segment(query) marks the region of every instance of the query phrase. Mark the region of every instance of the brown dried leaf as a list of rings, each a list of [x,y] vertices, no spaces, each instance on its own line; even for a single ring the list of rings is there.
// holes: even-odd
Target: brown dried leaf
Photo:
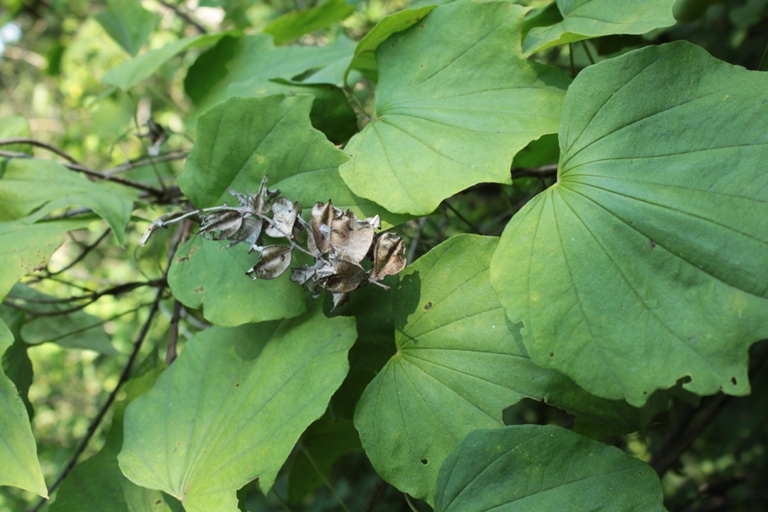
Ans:
[[[257,214],[265,214],[269,212],[271,208],[270,205],[270,201],[280,193],[279,189],[273,190],[267,189],[266,185],[269,177],[265,175],[261,182],[258,192],[250,197],[251,206]]]
[[[327,265],[326,265],[316,271],[318,285],[324,289],[332,293],[348,293],[353,291],[366,281],[366,274],[363,269],[351,262],[337,259],[330,258]]]
[[[313,242],[318,253],[322,255],[329,253],[332,249],[330,242],[331,227],[337,211],[341,214],[341,210],[333,206],[331,201],[325,204],[319,201],[313,206],[311,214],[311,230],[313,237]],[[314,252],[310,246],[310,252]]]
[[[333,306],[331,310],[332,311],[341,304],[347,301],[348,299],[348,294],[346,293],[334,293],[333,295],[332,293],[333,301]]]
[[[280,238],[282,237],[291,238],[294,224],[301,211],[301,207],[298,202],[294,203],[284,197],[280,197],[273,203],[271,208],[273,213],[272,225],[265,229],[266,234],[274,238]]]
[[[406,265],[405,248],[401,237],[391,232],[386,232],[380,235],[374,248],[374,264],[369,277],[370,281],[377,281],[388,275],[394,275],[400,272]]]
[[[229,238],[231,242],[227,247],[231,247],[241,242],[246,242],[249,246],[253,246],[257,241],[261,233],[263,222],[261,219],[254,217],[247,217],[243,219],[242,226]]]
[[[210,234],[212,240],[221,240],[228,239],[238,231],[242,225],[243,219],[242,214],[235,210],[226,210],[219,212],[211,213],[204,218],[199,230],[199,234],[203,235]]]
[[[330,243],[333,248],[333,255],[338,258],[357,263],[361,261],[365,258],[369,251],[374,238],[374,227],[369,219],[362,221],[358,219],[351,211],[348,210],[340,216],[334,218],[331,225]]]
[[[254,279],[262,279],[266,280],[273,279],[279,276],[290,266],[292,253],[292,247],[279,245],[271,245],[263,248],[261,252],[261,261],[245,273],[248,275],[255,275]]]

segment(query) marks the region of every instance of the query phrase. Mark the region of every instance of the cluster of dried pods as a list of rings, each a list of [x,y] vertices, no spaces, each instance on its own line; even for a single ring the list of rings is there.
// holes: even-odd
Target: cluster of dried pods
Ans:
[[[214,240],[229,240],[228,248],[240,243],[249,244],[249,252],[260,252],[260,261],[245,273],[255,279],[275,279],[290,267],[294,249],[314,257],[315,264],[292,268],[290,279],[294,282],[307,287],[316,298],[323,289],[333,294],[334,308],[343,302],[351,292],[369,283],[388,288],[379,281],[389,275],[398,274],[405,266],[404,246],[400,236],[387,232],[376,235],[375,230],[381,228],[379,216],[360,221],[351,211],[339,209],[331,203],[318,202],[313,206],[309,223],[301,217],[302,209],[300,204],[279,196],[279,190],[268,190],[266,175],[257,193],[244,195],[228,189],[238,201],[238,206],[224,205],[181,214],[175,213],[168,214],[154,221],[140,241],[143,246],[153,231],[189,217],[196,217],[200,222],[199,235]],[[262,246],[262,234],[275,239],[285,239],[289,245],[275,244]],[[373,261],[369,269],[364,268],[363,260]]]

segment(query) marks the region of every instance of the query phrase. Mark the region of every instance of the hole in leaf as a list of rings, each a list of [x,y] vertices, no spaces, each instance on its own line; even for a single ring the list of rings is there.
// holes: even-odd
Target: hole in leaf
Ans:
[[[236,383],[235,386],[236,388],[239,387],[240,383]]]
[[[159,499],[153,504],[158,505],[162,503],[162,501],[163,500]]]
[[[550,352],[549,356],[552,357],[554,357],[554,352]]]
[[[433,305],[432,302],[427,302],[424,306],[424,310],[428,310],[432,308]]]
[[[680,380],[681,383],[686,384],[691,382],[692,380],[693,379],[689,376],[686,376],[681,379]]]
[[[734,386],[737,385],[737,379],[734,377],[732,377],[731,380],[731,382]]]
[[[421,459],[421,463],[426,466],[429,462],[428,459]]]

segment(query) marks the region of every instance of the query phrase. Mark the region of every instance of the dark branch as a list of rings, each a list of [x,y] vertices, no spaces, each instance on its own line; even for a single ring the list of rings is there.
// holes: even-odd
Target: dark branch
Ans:
[[[96,241],[89,245],[85,247],[79,255],[71,262],[67,265],[61,269],[55,272],[49,272],[49,276],[54,276],[62,273],[68,270],[81,261],[107,237],[112,230],[108,228]]]
[[[174,5],[163,0],[158,0],[159,3],[165,7],[171,10],[178,16],[186,22],[195,28],[199,33],[203,34],[207,34],[208,32],[205,28],[193,19],[186,13],[181,10],[178,6]]]
[[[81,165],[77,160],[62,149],[48,143],[29,138],[19,137],[14,137],[12,138],[0,138],[0,146],[15,144],[26,144],[42,148],[52,152],[74,164]],[[22,155],[26,153],[18,153]]]

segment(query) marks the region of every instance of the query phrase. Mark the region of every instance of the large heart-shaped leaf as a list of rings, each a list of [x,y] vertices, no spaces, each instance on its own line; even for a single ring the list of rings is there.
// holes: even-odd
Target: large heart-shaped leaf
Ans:
[[[547,401],[577,413],[584,411],[589,418],[633,422],[627,406],[589,396],[561,374],[535,366],[526,353],[518,334],[519,328],[507,324],[503,310],[490,284],[489,265],[497,243],[497,238],[462,235],[450,239],[428,253],[400,274],[401,279],[392,296],[396,330],[395,339],[398,351],[365,390],[355,413],[355,423],[367,454],[379,474],[403,492],[431,501],[434,495],[434,483],[441,464],[460,440],[472,430],[502,426],[502,410],[526,397]]]
[[[511,321],[524,323],[523,339],[534,362],[563,371],[588,391],[610,398],[625,398],[632,404],[642,404],[655,389],[667,389],[683,378],[684,388],[699,395],[720,392],[740,395],[748,393],[747,350],[751,343],[768,335],[768,224],[768,177],[764,169],[768,155],[767,76],[718,61],[697,46],[682,42],[639,50],[585,69],[570,88],[564,106],[560,138],[561,153],[558,183],[529,203],[507,226],[492,265],[492,281]]]
[[[270,489],[278,472],[302,432],[325,411],[331,396],[348,371],[347,352],[356,338],[355,320],[350,318],[329,319],[317,308],[303,317],[279,323],[250,324],[231,329],[215,327],[193,337],[175,362],[161,377],[152,390],[129,405],[125,419],[125,440],[118,460],[124,474],[138,485],[163,491],[180,499],[188,512],[206,511],[237,512],[235,491],[257,477],[264,493]]]
[[[339,170],[354,193],[373,200],[391,211],[421,215],[430,213],[446,198],[472,185],[483,182],[510,183],[510,165],[515,154],[532,140],[556,131],[564,92],[569,80],[560,70],[523,59],[520,43],[521,25],[526,9],[504,1],[475,2],[471,0],[461,0],[435,8],[425,19],[403,32],[392,35],[376,51],[379,76],[373,121],[351,140],[344,150],[354,157]]]
[[[660,512],[664,510],[661,483],[651,467],[614,447],[590,440],[564,429],[553,426],[525,425],[492,430],[479,430],[468,435],[451,454],[441,469],[437,482],[436,512],[476,512],[492,510],[507,512],[520,512],[556,510],[595,510],[633,512]]]
[[[260,98],[231,98],[215,106],[200,118],[196,143],[186,163],[185,171],[179,178],[179,186],[198,208],[221,204],[232,198],[225,188],[230,187],[242,193],[248,190],[256,192],[265,174],[269,176],[269,189],[279,188],[282,195],[300,203],[309,211],[315,202],[331,199],[338,208],[350,209],[361,218],[372,217],[379,213],[384,228],[403,222],[407,217],[390,213],[371,201],[354,195],[339,176],[338,167],[348,160],[348,156],[330,143],[321,132],[313,128],[308,118],[313,98],[307,95],[289,96],[274,95]]]
[[[35,440],[32,433],[26,408],[14,385],[0,367],[0,485],[10,485],[31,491],[42,496],[47,496],[47,489],[37,457]],[[3,321],[0,319],[0,357],[13,343],[13,336]]]
[[[675,0],[618,1],[612,0],[557,0],[556,3],[563,20],[549,26],[532,28],[528,33],[523,44],[523,48],[526,55],[554,46],[602,36],[618,34],[642,34],[658,28],[674,25],[675,21],[672,11]]]
[[[90,208],[105,220],[112,229],[119,244],[123,246],[125,229],[130,219],[134,201],[139,197],[134,191],[118,185],[91,182],[59,164],[52,161],[31,159],[12,159],[0,161],[0,221],[19,219],[34,211],[34,215],[28,220],[38,219],[57,209],[75,206]]]

